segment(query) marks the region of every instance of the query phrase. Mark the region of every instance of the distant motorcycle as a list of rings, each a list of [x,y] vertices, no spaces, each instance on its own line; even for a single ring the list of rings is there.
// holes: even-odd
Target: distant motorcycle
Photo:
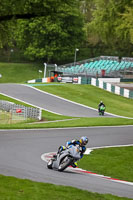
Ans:
[[[105,110],[105,106],[101,105],[99,109],[99,115],[102,115],[103,117]]]
[[[79,160],[80,160],[81,156],[80,158],[80,147],[78,146],[70,145],[67,149],[63,151],[59,154],[58,153],[56,158],[54,158],[54,157],[48,161],[47,166],[50,169],[54,169],[59,171],[63,171],[64,170],[68,167],[70,166],[75,162]]]

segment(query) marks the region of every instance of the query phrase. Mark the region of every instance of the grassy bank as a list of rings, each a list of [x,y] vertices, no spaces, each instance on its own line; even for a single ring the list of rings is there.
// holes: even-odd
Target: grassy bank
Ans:
[[[23,83],[29,80],[39,78],[39,76],[41,76],[44,74],[39,74],[39,73],[38,69],[43,70],[43,63],[42,65],[38,64],[24,63],[26,64],[18,63],[0,63],[0,74],[2,74],[2,78],[0,78],[0,83]]]
[[[98,88],[93,87],[89,85],[75,85],[69,84],[57,85],[50,85],[46,84],[45,86],[38,87],[48,92],[52,92],[55,94],[57,94],[66,98],[68,97],[70,99],[89,106],[94,106],[95,97],[94,93],[102,93],[103,98],[107,94],[110,96],[106,99],[107,111],[110,109],[110,101],[114,101],[114,105],[115,105],[117,101],[117,106],[113,106],[115,107],[115,111],[118,115],[120,114],[124,115],[124,114],[130,117],[133,115],[132,108],[133,110],[133,100],[127,99],[107,92]],[[10,123],[0,124],[0,128],[9,128],[7,129],[14,128],[53,128],[74,127],[95,126],[104,126],[125,125],[133,125],[133,119],[117,118],[110,117],[106,118],[107,117],[85,118],[74,118],[66,116],[58,115],[43,110],[42,113],[42,119],[41,123],[35,123],[35,122],[35,120],[28,121],[26,121],[19,123],[14,124]],[[4,95],[0,95],[0,99],[16,103],[17,104],[22,104],[26,106],[30,106],[21,102],[5,96]],[[90,91],[89,94],[93,94],[93,98],[91,100],[87,100],[89,99],[88,93],[88,89]],[[80,91],[81,89],[81,96],[77,98],[75,97],[78,96],[78,91]],[[97,98],[97,102],[95,102],[95,107],[97,106],[98,102],[98,96]],[[114,95],[117,100],[116,102],[114,98],[114,97]],[[69,93],[70,91],[71,95],[69,97]],[[71,97],[71,96],[73,92],[73,97]],[[121,100],[123,104],[121,106]],[[68,120],[68,119],[72,119],[73,120]],[[34,122],[31,124],[32,121]],[[64,95],[61,94],[63,93]],[[79,99],[78,101],[76,100]]]
[[[57,186],[52,184],[40,183],[35,182],[28,180],[23,180],[11,177],[8,177],[0,176],[0,199],[3,200],[24,200],[28,199],[33,200],[43,200],[41,199],[50,200],[73,200],[71,199],[78,200],[83,200],[81,199],[88,200],[128,200],[128,198],[117,197],[112,195],[107,194],[103,194],[93,193],[87,191],[81,190],[75,188],[63,186]]]
[[[92,151],[90,155],[84,155],[84,157],[79,161],[78,166],[89,171],[107,176],[111,176],[110,177],[123,180],[133,182],[133,160],[131,159],[133,156],[133,148],[132,146],[130,147],[109,148],[99,149]]]
[[[54,94],[73,101],[98,109],[97,108],[100,101],[101,100],[105,103],[106,107],[106,111],[115,114],[129,117],[133,117],[133,111],[132,113],[133,107],[133,99],[130,99],[111,93],[97,87],[89,85],[82,85],[66,84],[62,84],[64,85],[60,85],[60,87],[57,85],[53,85],[37,86],[37,88],[50,93]]]

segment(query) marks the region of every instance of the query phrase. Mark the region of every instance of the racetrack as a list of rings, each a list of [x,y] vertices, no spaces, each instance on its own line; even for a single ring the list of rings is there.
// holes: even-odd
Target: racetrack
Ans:
[[[79,173],[67,171],[62,173],[47,169],[46,162],[41,160],[41,155],[44,153],[53,152],[57,151],[58,146],[66,143],[66,141],[77,138],[77,139],[84,135],[88,136],[90,140],[88,147],[99,147],[103,146],[124,145],[133,144],[133,126],[129,126],[125,127],[100,127],[78,128],[54,129],[28,130],[0,130],[0,174],[8,175],[23,178],[29,179],[37,181],[46,182],[52,183],[60,185],[67,185],[72,186],[90,191],[102,193],[109,193],[120,196],[126,197],[133,198],[133,185],[115,182],[105,179],[101,177],[97,177],[90,174]],[[65,115],[74,116],[97,117],[97,111],[80,105],[69,102],[46,93],[41,92],[32,88],[23,85],[13,84],[0,84],[0,92],[10,96],[45,109],[58,113]]]
[[[112,146],[113,145],[133,144],[133,126],[126,127],[98,127],[82,128],[54,129],[32,130],[0,130],[0,174],[8,175],[23,178],[29,179],[37,181],[53,183],[55,184],[72,186],[90,191],[101,193],[109,193],[120,196],[126,197],[133,198],[133,185],[126,184],[114,182],[110,180],[103,179],[102,177],[98,177],[88,174],[64,171],[65,172],[59,172],[52,170],[47,169],[46,162],[41,160],[41,156],[43,153],[54,152],[56,151],[59,145],[64,144],[68,140],[75,138],[79,138],[80,136],[85,135],[89,137],[90,141],[88,147]]]
[[[42,91],[40,91],[32,87],[28,87],[27,85],[13,84],[0,84],[0,93],[4,94],[17,99],[23,101],[27,103],[41,108],[49,111],[55,113],[68,116],[79,117],[99,117],[97,110],[80,104],[75,103],[70,101]],[[106,112],[105,117],[114,117],[114,115],[108,114]]]

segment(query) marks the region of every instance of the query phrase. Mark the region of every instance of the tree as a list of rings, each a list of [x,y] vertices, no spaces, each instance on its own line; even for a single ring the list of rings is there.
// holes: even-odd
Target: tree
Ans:
[[[105,45],[105,47],[108,46],[112,51],[117,50],[121,50],[127,48],[128,45],[130,45],[128,41],[126,40],[123,41],[123,36],[121,24],[126,24],[125,18],[126,6],[130,7],[132,5],[130,0],[92,0],[93,2],[93,6],[91,10],[92,12],[92,18],[87,21],[90,21],[86,24],[86,28],[88,37],[88,42],[94,46],[100,43]],[[129,31],[129,27],[125,27],[128,29],[127,32]]]
[[[121,14],[121,19],[122,19],[120,24],[119,25],[116,30],[118,37],[120,41],[124,41],[122,42],[127,46],[129,51],[131,50],[132,52],[133,50],[132,46],[133,42],[133,0],[130,2],[130,6],[126,6],[125,11],[125,12]]]
[[[26,5],[27,12],[34,12],[34,8],[37,14],[40,8],[41,12],[43,10],[47,10],[48,15],[44,16],[40,16],[26,20],[18,20],[18,24],[16,34],[16,41],[20,48],[24,50],[26,55],[32,60],[37,59],[44,59],[48,62],[52,61],[56,61],[67,58],[74,54],[74,49],[80,46],[84,36],[83,29],[83,22],[82,17],[79,11],[79,0],[70,0],[64,1],[60,0],[49,0],[45,1],[41,0],[29,0],[30,4]],[[30,6],[32,1],[32,7]],[[35,4],[38,3],[38,6]]]

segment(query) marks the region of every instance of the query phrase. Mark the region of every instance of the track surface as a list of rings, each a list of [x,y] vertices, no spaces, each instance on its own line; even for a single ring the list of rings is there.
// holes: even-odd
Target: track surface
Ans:
[[[0,84],[0,92],[2,93],[26,102],[28,103],[56,113],[68,116],[79,117],[99,117],[98,114],[97,110],[90,109],[89,107],[76,104],[62,99],[44,92],[40,92],[39,90],[35,90],[34,88],[26,86],[27,85],[13,84]],[[113,116],[106,114],[106,118],[107,117]]]
[[[109,127],[93,128],[59,129],[30,130],[0,130],[0,174],[9,175],[21,178],[26,178],[37,181],[46,182],[62,185],[67,185],[72,186],[90,191],[101,193],[110,193],[115,195],[133,198],[133,186],[120,183],[113,182],[110,180],[106,180],[100,177],[96,177],[91,175],[82,173],[82,174],[71,172],[55,172],[57,171],[47,169],[46,162],[41,160],[41,154],[49,152],[55,152],[60,144],[65,144],[66,141],[74,138],[78,138],[83,135],[89,136],[90,141],[88,147],[97,147],[103,146],[114,145],[133,144],[133,126],[129,127]]]
[[[102,127],[62,129],[26,130],[0,130],[0,174],[14,176],[22,178],[26,178],[37,181],[53,183],[63,185],[67,185],[72,186],[90,191],[102,193],[110,193],[115,195],[133,198],[133,186],[125,184],[113,182],[110,180],[106,180],[100,177],[96,177],[88,174],[81,174],[67,171],[62,173],[47,169],[45,162],[41,160],[41,155],[44,153],[53,152],[57,151],[58,146],[65,143],[67,141],[72,139],[82,137],[80,136],[84,135],[88,136],[90,140],[88,147],[94,147],[133,144],[133,125],[128,127]],[[80,116],[97,117],[97,112],[88,108],[74,104],[50,95],[22,85],[12,84],[0,84],[0,92],[35,105],[64,115],[75,116]]]

